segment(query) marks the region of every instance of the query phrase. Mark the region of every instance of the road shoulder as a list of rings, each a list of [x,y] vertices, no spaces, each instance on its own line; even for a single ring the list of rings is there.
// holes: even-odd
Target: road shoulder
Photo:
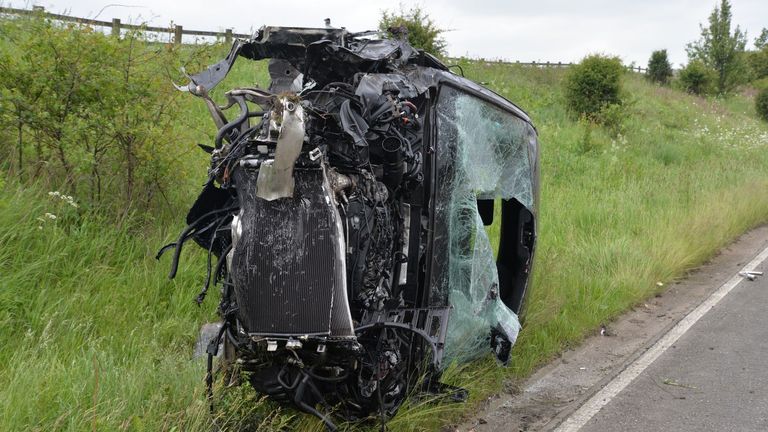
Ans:
[[[467,421],[453,429],[457,431],[537,431],[553,429],[664,335],[691,311],[714,292],[768,245],[768,226],[762,226],[747,233],[722,250],[712,260],[692,271],[683,279],[671,283],[666,291],[638,306],[607,326],[605,332],[589,337],[577,348],[564,352],[559,358],[542,368],[521,384],[506,387],[519,390],[496,395],[490,398],[479,412]]]

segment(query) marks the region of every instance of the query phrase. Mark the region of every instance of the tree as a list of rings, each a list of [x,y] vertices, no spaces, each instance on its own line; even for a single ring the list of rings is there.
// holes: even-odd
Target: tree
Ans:
[[[697,41],[687,44],[687,52],[690,60],[700,60],[717,72],[716,86],[719,93],[723,94],[734,88],[744,77],[744,66],[741,60],[746,44],[746,35],[738,26],[731,32],[731,6],[729,0],[721,0],[720,7],[716,6],[710,15],[708,27],[701,25],[701,38]]]
[[[439,28],[426,12],[425,12],[418,5],[406,11],[401,3],[399,11],[383,11],[382,16],[379,22],[379,29],[395,37],[407,37],[408,42],[413,46],[434,55],[439,56],[445,53],[446,42],[442,35],[447,30]]]
[[[648,67],[648,73],[647,75],[650,80],[662,84],[667,84],[672,75],[672,68],[667,55],[667,49],[659,50],[653,52],[649,60]]]
[[[762,50],[767,47],[768,47],[768,28],[763,28],[759,36],[755,39],[754,44],[755,48],[758,50]]]
[[[759,36],[754,41],[755,50],[746,52],[745,54],[747,65],[748,63],[752,75],[750,79],[757,80],[768,77],[768,28],[763,28]]]

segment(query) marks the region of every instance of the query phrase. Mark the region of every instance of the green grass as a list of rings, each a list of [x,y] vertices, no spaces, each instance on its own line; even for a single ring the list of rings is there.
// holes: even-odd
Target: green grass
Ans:
[[[166,266],[157,264],[152,257],[160,240],[167,237],[163,231],[138,234],[127,228],[117,229],[106,221],[82,219],[75,209],[57,199],[44,196],[34,189],[7,187],[0,200],[0,262],[4,270],[0,276],[0,337],[3,348],[0,352],[0,382],[4,389],[0,394],[0,429],[11,431],[34,430],[90,430],[94,421],[98,430],[132,429],[167,430],[200,414],[203,401],[200,373],[203,363],[191,360],[190,350],[198,326],[210,313],[211,305],[199,310],[191,300],[198,283],[195,262],[187,260],[180,276],[174,283],[165,279]],[[58,216],[55,220],[45,217],[46,212]]]
[[[651,85],[637,75],[627,75],[625,84],[632,101],[622,135],[613,137],[603,130],[572,120],[563,109],[561,86],[563,71],[462,61],[467,76],[488,86],[528,110],[540,133],[542,182],[537,261],[524,327],[514,351],[511,369],[498,369],[490,359],[448,368],[445,381],[470,388],[473,397],[468,405],[413,403],[406,405],[389,425],[395,431],[433,430],[460,417],[488,395],[501,389],[503,378],[521,378],[598,327],[658,291],[657,282],[669,282],[712,256],[718,249],[749,228],[768,220],[768,127],[756,119],[742,95],[725,100],[707,100]],[[156,220],[156,227],[138,227],[91,218],[35,187],[21,187],[9,179],[0,191],[0,350],[0,431],[101,430],[209,430],[203,383],[204,362],[190,358],[199,325],[213,318],[217,295],[211,295],[201,309],[192,302],[203,279],[203,256],[188,246],[176,281],[166,280],[168,259],[156,263],[153,252],[180,230],[184,208],[174,220]],[[239,423],[230,429],[323,430],[317,421],[265,402],[244,387],[230,392],[226,405]],[[201,101],[188,97],[185,125],[200,142],[209,142],[215,132]],[[189,185],[202,183],[208,158],[190,143],[178,143]],[[229,80],[217,88],[217,97],[232,84],[266,83],[265,64],[255,67],[241,59]],[[188,203],[198,191],[190,185]],[[45,217],[46,212],[57,215],[56,221]]]

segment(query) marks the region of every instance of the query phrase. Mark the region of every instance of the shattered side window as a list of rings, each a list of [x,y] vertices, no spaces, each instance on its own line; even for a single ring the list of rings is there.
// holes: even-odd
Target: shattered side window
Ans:
[[[484,355],[490,349],[489,338],[491,328],[503,327],[506,334],[516,337],[520,328],[516,314],[506,307],[499,297],[499,280],[493,251],[477,208],[477,199],[515,198],[527,208],[532,209],[533,193],[528,145],[533,129],[529,124],[515,116],[475,96],[445,85],[440,90],[436,111],[436,164],[434,244],[432,265],[431,296],[432,306],[449,304],[453,307],[449,321],[448,338],[446,344],[446,365],[455,360],[461,362]]]

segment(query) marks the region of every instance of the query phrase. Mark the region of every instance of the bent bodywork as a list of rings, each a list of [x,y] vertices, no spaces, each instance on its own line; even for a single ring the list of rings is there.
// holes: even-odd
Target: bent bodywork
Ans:
[[[538,142],[532,122],[521,109],[493,92],[451,72],[441,61],[400,41],[333,28],[311,29],[264,27],[249,40],[237,40],[225,59],[196,75],[181,89],[203,98],[219,130],[212,148],[209,180],[187,216],[188,228],[166,249],[175,249],[171,278],[175,273],[184,240],[191,238],[210,253],[202,300],[211,284],[221,283],[221,329],[209,346],[209,385],[212,359],[223,341],[225,361],[240,366],[258,392],[289,400],[334,428],[330,410],[352,419],[377,414],[384,419],[394,415],[418,376],[427,376],[425,390],[458,392],[438,383],[440,372],[448,363],[468,361],[491,351],[506,365],[520,327],[518,316],[523,306],[533,262],[538,194]],[[240,88],[226,92],[227,106],[218,108],[207,93],[224,79],[237,58],[269,59],[270,89]],[[492,224],[499,231],[499,246],[495,254],[485,227]],[[223,111],[231,107],[240,108],[231,121]]]

